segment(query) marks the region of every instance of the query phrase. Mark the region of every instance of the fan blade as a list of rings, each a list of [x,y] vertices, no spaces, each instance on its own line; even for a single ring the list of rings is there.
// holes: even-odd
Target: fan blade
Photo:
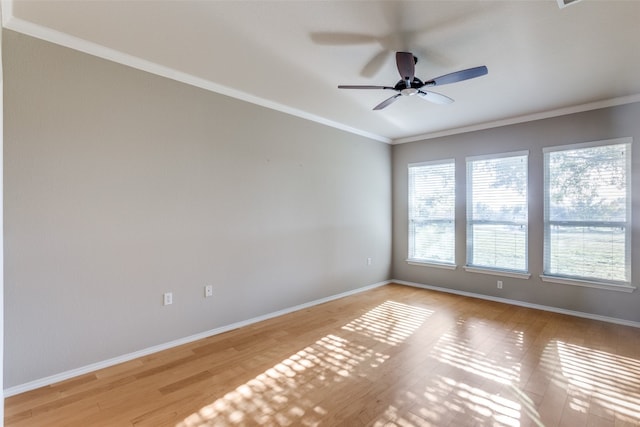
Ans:
[[[396,52],[396,61],[398,70],[402,80],[410,82],[412,82],[415,76],[415,60],[413,54],[408,52]]]
[[[444,75],[433,79],[429,81],[425,82],[424,86],[428,86],[443,85],[457,82],[474,78],[482,76],[487,74],[488,70],[486,66],[480,66],[455,72]]]
[[[382,86],[362,85],[339,85],[338,88],[343,89],[386,89],[395,90],[395,88],[386,86]]]
[[[433,103],[442,105],[446,104],[450,104],[454,102],[454,100],[446,96],[436,92],[427,91],[427,92],[419,90],[417,94],[422,98]]]
[[[379,72],[384,65],[388,57],[392,53],[387,50],[383,49],[372,58],[365,66],[360,74],[364,77],[372,77]]]
[[[387,99],[372,109],[375,110],[380,110],[385,108],[389,105],[396,101],[400,96],[403,96],[399,93]]]

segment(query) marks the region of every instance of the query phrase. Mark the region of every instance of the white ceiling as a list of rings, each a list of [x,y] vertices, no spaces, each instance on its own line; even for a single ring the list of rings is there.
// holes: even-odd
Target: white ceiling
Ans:
[[[387,142],[400,142],[640,100],[640,1],[585,0],[561,9],[556,0],[520,1],[212,1],[175,0],[115,1],[2,1],[3,26],[151,72]],[[393,51],[411,51],[419,58],[415,75],[425,81],[439,75],[486,64],[490,74],[475,79],[434,88],[457,101],[449,105],[434,105],[417,97],[403,97],[383,111],[372,111],[373,107],[393,93],[375,90],[338,90],[337,84],[394,85],[399,78],[394,60]]]

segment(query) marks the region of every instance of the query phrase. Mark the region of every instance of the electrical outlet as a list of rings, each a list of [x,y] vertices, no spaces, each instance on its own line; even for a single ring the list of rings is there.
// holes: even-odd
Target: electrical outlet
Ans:
[[[497,287],[498,289],[502,289],[503,287],[503,282],[501,281],[497,281]]]
[[[367,265],[372,265],[372,259],[373,258],[369,257],[367,259]]]
[[[173,296],[171,292],[168,292],[163,294],[163,305],[171,305],[173,302]]]
[[[212,297],[213,295],[213,286],[211,285],[206,285],[204,289],[204,293],[205,297]]]

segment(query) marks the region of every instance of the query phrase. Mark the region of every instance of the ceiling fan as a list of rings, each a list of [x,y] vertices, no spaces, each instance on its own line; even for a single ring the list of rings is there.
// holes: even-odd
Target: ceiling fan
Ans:
[[[439,93],[425,90],[422,88],[448,84],[479,77],[487,74],[488,70],[486,66],[481,66],[467,69],[447,74],[424,82],[415,76],[415,66],[417,59],[411,52],[396,52],[396,63],[401,79],[393,86],[350,85],[339,85],[338,89],[374,89],[393,90],[397,93],[374,107],[373,110],[381,110],[393,103],[401,96],[410,96],[417,95],[426,100],[438,104],[449,104],[455,101],[446,96]]]

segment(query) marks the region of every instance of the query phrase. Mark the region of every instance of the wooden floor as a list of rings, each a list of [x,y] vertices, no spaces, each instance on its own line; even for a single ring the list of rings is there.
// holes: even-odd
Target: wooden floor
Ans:
[[[7,399],[5,426],[170,426],[174,427],[255,425],[292,426],[558,426],[640,426],[640,329],[633,328],[397,285],[389,285],[145,357]]]

